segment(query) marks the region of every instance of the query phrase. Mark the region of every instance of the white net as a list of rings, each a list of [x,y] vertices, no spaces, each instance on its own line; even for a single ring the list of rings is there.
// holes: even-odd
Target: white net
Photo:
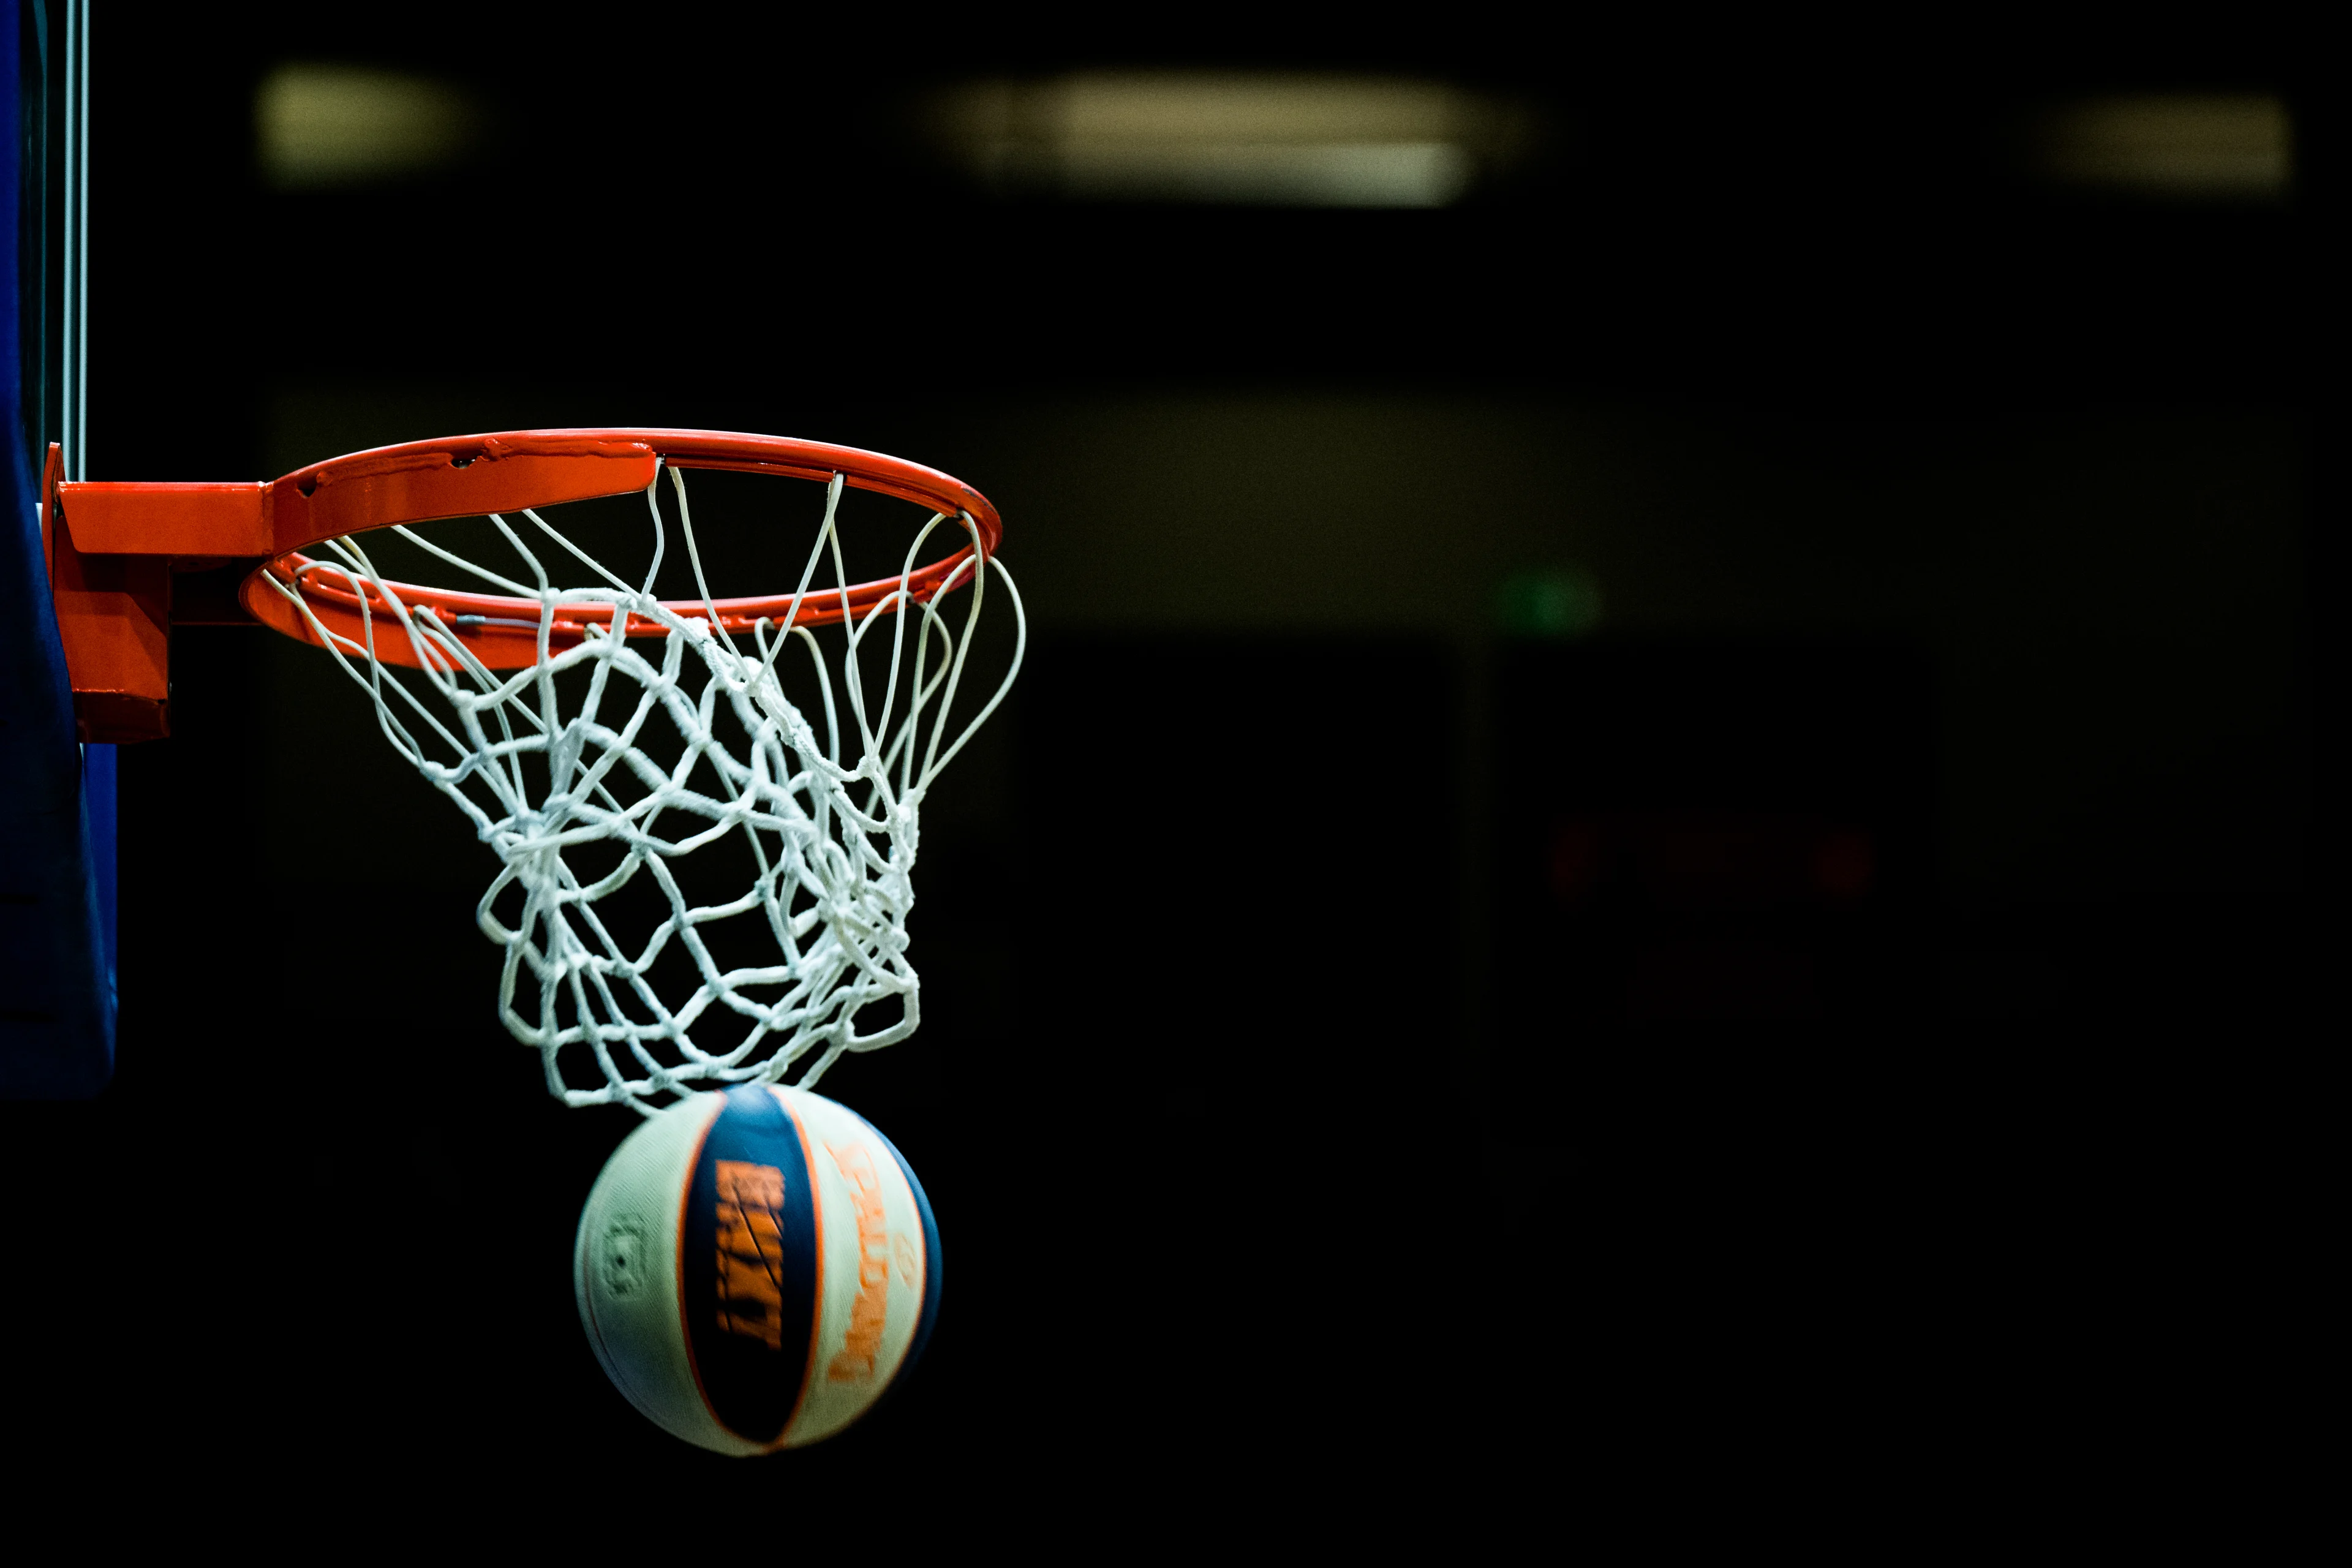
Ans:
[[[538,662],[515,671],[489,669],[467,645],[468,617],[419,605],[377,571],[360,538],[341,537],[278,587],[373,701],[383,731],[404,758],[463,811],[502,864],[477,910],[479,926],[506,953],[498,1002],[506,1029],[542,1053],[550,1090],[572,1106],[626,1102],[648,1116],[679,1093],[751,1079],[813,1084],[840,1056],[904,1040],[919,1024],[919,979],[907,954],[919,808],[927,790],[1009,690],[1025,645],[1025,617],[1005,568],[974,552],[929,599],[908,587],[922,549],[943,523],[978,536],[970,517],[934,513],[908,552],[896,589],[863,608],[853,605],[836,520],[844,482],[836,474],[790,613],[751,626],[746,648],[724,628],[704,576],[681,471],[669,468],[677,521],[707,619],[667,607],[652,594],[668,532],[657,480],[649,489],[654,563],[633,588],[530,510],[519,516],[597,579],[589,586],[558,586],[517,525],[488,519],[523,564],[518,582],[401,527],[391,531],[436,558],[537,607],[537,617],[497,624],[538,628]],[[1013,606],[1012,666],[984,700],[957,717],[957,699],[992,573]],[[361,595],[366,635],[357,640],[328,631],[301,595],[326,583]],[[835,658],[798,614],[838,596]],[[558,605],[600,612],[568,647],[555,633]],[[402,638],[420,668],[389,668],[378,639]],[[688,858],[742,873],[714,891]],[[632,643],[626,617],[659,624],[669,635]],[[784,694],[795,661],[803,699],[821,724]],[[941,612],[961,590],[960,626]],[[834,584],[811,588],[828,558]]]

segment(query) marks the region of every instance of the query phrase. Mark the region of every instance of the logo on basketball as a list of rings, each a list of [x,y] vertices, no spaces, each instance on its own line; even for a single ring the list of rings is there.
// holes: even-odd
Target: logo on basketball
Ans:
[[[606,1295],[625,1299],[643,1285],[646,1273],[646,1235],[644,1224],[634,1216],[621,1216],[612,1221],[605,1228],[598,1256],[600,1279]]]
[[[858,1282],[845,1344],[827,1368],[828,1382],[842,1383],[872,1377],[885,1329],[890,1253],[880,1178],[869,1152],[862,1144],[828,1144],[834,1162],[853,1188],[859,1258]]]
[[[730,1334],[757,1341],[772,1351],[782,1349],[782,1227],[779,1212],[784,1200],[784,1175],[776,1166],[721,1159],[716,1163],[718,1196],[717,1217],[718,1317],[720,1327]]]

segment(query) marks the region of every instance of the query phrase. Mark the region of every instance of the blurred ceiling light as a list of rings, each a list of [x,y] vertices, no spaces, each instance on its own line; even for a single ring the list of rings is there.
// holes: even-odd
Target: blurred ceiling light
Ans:
[[[2043,121],[2039,150],[2042,172],[2059,183],[2166,197],[2198,199],[2278,199],[2287,195],[2292,176],[2292,127],[2286,106],[2273,95],[2122,95],[2064,105]]]
[[[270,185],[286,190],[317,189],[366,184],[417,174],[448,163],[462,154],[474,137],[479,119],[470,100],[452,87],[428,79],[384,70],[332,65],[289,64],[277,67],[263,80],[256,97],[256,122],[262,173]]]
[[[1097,72],[1034,82],[986,81],[949,95],[939,121],[960,161],[992,187],[1100,199],[1318,206],[1434,207],[1455,201],[1468,189],[1481,160],[1507,150],[1515,128],[1510,115],[1487,101],[1441,83],[1375,78]]]

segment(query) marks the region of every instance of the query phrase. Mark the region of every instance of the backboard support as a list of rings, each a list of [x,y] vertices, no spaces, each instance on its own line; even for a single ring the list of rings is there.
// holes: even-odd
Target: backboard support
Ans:
[[[0,90],[14,133],[0,147],[0,261],[16,304],[0,314],[0,417],[6,430],[5,526],[0,529],[0,1098],[85,1098],[102,1089],[113,1073],[116,1005],[116,803],[114,747],[78,744],[68,676],[41,546],[40,481],[47,443],[62,439],[78,465],[85,452],[86,216],[89,5],[87,0],[0,0]]]

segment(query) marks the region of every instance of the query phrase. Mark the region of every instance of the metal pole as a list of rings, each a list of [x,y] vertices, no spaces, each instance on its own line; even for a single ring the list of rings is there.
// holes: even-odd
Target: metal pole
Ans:
[[[90,0],[67,0],[65,30],[64,272],[65,310],[62,326],[61,405],[64,478],[78,482],[87,478],[88,233],[88,146]]]

